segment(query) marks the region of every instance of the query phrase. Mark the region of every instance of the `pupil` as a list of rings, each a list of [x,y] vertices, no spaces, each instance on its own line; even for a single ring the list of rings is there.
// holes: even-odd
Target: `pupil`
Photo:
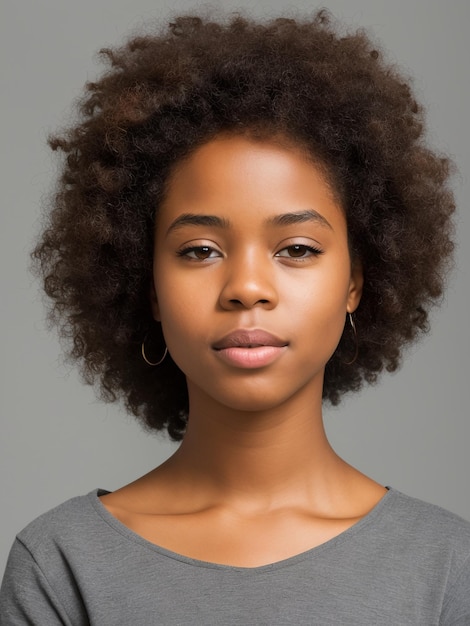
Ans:
[[[292,246],[292,252],[293,252],[292,256],[302,256],[304,252],[304,247],[300,245],[294,245],[296,246]]]
[[[197,255],[201,258],[206,258],[209,254],[209,248],[207,247],[202,247],[198,250]]]

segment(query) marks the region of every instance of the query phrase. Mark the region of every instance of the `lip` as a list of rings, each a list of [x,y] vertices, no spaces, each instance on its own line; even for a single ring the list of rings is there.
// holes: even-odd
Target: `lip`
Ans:
[[[254,330],[249,330],[240,329],[233,331],[214,343],[212,347],[219,358],[228,364],[235,367],[249,369],[253,369],[267,366],[276,360],[287,348],[288,342],[266,331],[258,329]]]
[[[264,330],[258,329],[252,330],[238,329],[229,333],[219,340],[214,343],[212,347],[216,350],[221,350],[234,347],[235,348],[257,348],[265,346],[277,347],[279,348],[287,346],[288,342]]]

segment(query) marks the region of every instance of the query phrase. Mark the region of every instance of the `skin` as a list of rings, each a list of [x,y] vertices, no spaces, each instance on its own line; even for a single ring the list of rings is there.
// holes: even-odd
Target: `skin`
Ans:
[[[150,294],[154,318],[160,322],[171,357],[186,375],[190,402],[188,430],[180,447],[168,461],[137,481],[101,499],[112,515],[147,540],[195,559],[243,567],[256,567],[284,559],[319,545],[341,533],[367,514],[384,495],[385,489],[338,458],[325,436],[322,414],[322,389],[325,366],[341,338],[348,312],[353,312],[359,305],[363,283],[362,266],[350,260],[345,213],[320,168],[294,146],[277,141],[257,141],[239,136],[219,136],[196,150],[175,169],[157,218],[155,238],[154,279]],[[238,329],[262,329],[278,337],[282,345],[269,362],[256,366],[247,355],[241,365],[225,359],[215,347],[226,334]]]

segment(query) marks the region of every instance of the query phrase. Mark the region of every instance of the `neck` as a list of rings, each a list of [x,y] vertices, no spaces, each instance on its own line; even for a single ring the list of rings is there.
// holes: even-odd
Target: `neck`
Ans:
[[[171,465],[200,489],[202,484],[213,498],[231,502],[243,507],[270,508],[286,504],[286,498],[294,502],[316,493],[319,498],[330,492],[331,484],[343,472],[346,465],[332,450],[324,431],[320,397],[316,403],[309,397],[307,402],[300,397],[274,409],[255,412],[237,411],[211,403],[196,400],[192,403],[187,432],[179,449],[171,460]]]

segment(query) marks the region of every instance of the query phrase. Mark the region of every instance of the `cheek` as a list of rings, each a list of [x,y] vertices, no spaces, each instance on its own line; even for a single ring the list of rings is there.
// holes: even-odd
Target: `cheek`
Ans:
[[[159,318],[166,344],[174,361],[182,370],[182,360],[187,359],[189,352],[190,344],[204,336],[203,330],[198,322],[205,318],[201,306],[201,293],[196,293],[192,281],[184,287],[179,280],[167,280],[156,273],[155,285],[158,304]]]
[[[295,301],[297,306],[305,310],[310,309],[313,316],[319,315],[334,319],[345,315],[350,289],[350,281],[349,260],[340,258],[339,260],[334,259],[318,268],[318,271],[313,271],[307,282],[302,275],[290,277],[285,281],[283,290],[285,299],[287,303]]]
[[[336,348],[341,338],[345,324],[349,294],[350,276],[344,269],[344,265],[340,264],[331,271],[320,274],[313,280],[310,289],[305,293],[303,298],[296,303],[292,302],[291,313],[293,319],[301,310],[304,324],[304,329],[299,328],[299,339],[310,337],[317,347],[325,351],[325,355],[328,359]]]

